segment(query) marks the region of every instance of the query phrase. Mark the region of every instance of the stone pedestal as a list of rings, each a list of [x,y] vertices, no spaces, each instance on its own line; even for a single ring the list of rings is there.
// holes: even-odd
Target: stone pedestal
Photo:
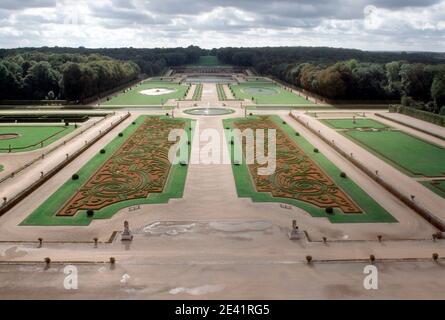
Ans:
[[[299,240],[303,238],[304,237],[304,233],[301,231],[300,231],[298,226],[296,220],[293,221],[292,229],[289,234],[289,239],[292,240]]]
[[[133,240],[133,236],[129,228],[129,224],[128,221],[125,221],[124,226],[124,230],[121,236],[121,241],[131,241]]]
[[[289,234],[289,239],[292,240],[299,240],[303,238],[303,233],[298,229],[293,229]]]

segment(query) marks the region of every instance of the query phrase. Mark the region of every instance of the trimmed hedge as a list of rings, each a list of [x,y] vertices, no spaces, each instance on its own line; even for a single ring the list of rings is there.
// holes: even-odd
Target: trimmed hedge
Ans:
[[[391,106],[388,110],[392,113],[399,113],[416,118],[417,119],[429,122],[440,126],[445,127],[445,116],[440,115],[409,107],[397,106]]]

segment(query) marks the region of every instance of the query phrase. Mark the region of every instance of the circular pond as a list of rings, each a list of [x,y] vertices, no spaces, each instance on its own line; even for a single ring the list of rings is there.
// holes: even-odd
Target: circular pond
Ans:
[[[216,116],[227,115],[235,113],[235,111],[231,109],[221,108],[197,108],[193,109],[186,110],[183,112],[190,115],[205,116]]]
[[[244,91],[249,94],[258,95],[274,95],[278,93],[278,90],[271,88],[252,87],[248,87],[250,88],[245,88]]]

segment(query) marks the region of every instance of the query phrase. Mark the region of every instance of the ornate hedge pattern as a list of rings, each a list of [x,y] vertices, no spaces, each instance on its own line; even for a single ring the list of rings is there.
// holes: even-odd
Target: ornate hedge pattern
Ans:
[[[130,200],[147,198],[150,193],[161,193],[167,181],[171,167],[168,157],[169,149],[175,143],[167,141],[170,130],[184,128],[186,121],[174,120],[165,120],[158,117],[147,117],[141,125],[111,157],[80,189],[64,206],[56,215],[61,216],[73,216],[80,210],[98,210],[119,202]]]
[[[234,123],[235,127],[241,130],[250,129],[275,129],[277,133],[277,168],[274,174],[270,176],[264,176],[258,175],[258,168],[262,167],[257,163],[248,165],[250,174],[252,178],[257,191],[271,193],[274,197],[295,199],[306,202],[321,208],[339,208],[345,213],[351,214],[358,213],[362,213],[362,211],[333,181],[294,141],[267,116],[263,116],[256,119],[241,120]],[[244,151],[247,146],[244,140]]]

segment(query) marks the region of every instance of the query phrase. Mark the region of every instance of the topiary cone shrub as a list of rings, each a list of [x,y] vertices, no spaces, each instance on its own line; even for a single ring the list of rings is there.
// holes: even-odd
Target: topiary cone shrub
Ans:
[[[94,211],[92,210],[87,210],[87,217],[91,218],[94,217]]]
[[[119,137],[123,137],[125,135],[123,133],[119,133],[118,135]]]
[[[296,136],[300,136],[299,132],[296,132],[295,134]]]
[[[325,209],[325,211],[326,213],[331,215],[334,214],[334,209],[331,207],[329,207]]]
[[[308,255],[307,257],[306,255],[306,260],[308,264],[311,264],[313,260],[312,256]]]
[[[345,172],[341,172],[340,177],[343,178],[347,178],[347,174]]]
[[[319,149],[315,148],[314,151],[314,153],[319,153]]]
[[[72,177],[73,182],[74,181],[79,180],[79,178],[80,178],[78,174],[74,174]]]
[[[370,255],[369,260],[372,264],[373,263],[376,261],[376,257],[374,255]]]
[[[102,154],[105,154],[107,152],[105,151],[107,150],[104,149],[100,150],[101,155]]]

